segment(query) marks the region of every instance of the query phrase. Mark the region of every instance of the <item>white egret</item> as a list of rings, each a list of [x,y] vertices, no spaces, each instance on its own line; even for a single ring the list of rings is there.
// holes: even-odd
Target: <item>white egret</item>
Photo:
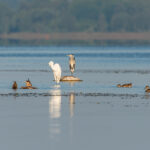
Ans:
[[[51,61],[48,63],[52,70],[53,71],[54,79],[56,82],[57,83],[59,83],[61,78],[61,69],[60,65],[56,63],[55,65],[53,61]]]
[[[70,54],[66,56],[69,56],[69,65],[71,73],[72,75],[74,73],[75,69],[75,64],[76,64],[74,55],[72,54]]]

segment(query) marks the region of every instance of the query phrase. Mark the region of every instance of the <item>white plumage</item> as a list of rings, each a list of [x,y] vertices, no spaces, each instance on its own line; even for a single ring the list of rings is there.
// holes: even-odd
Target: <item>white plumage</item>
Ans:
[[[59,83],[61,78],[61,69],[60,65],[56,63],[55,65],[53,61],[51,61],[48,63],[52,70],[53,71],[54,79],[56,82],[57,83]]]

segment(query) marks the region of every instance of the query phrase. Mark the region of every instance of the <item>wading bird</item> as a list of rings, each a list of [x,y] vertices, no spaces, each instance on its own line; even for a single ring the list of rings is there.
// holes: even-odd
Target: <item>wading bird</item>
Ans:
[[[53,71],[54,79],[56,82],[57,83],[59,83],[61,78],[61,69],[60,65],[56,63],[55,65],[53,61],[51,61],[48,63],[52,70]]]
[[[72,75],[74,73],[75,69],[75,64],[76,64],[74,55],[72,54],[70,54],[66,56],[69,56],[69,65],[71,73]]]

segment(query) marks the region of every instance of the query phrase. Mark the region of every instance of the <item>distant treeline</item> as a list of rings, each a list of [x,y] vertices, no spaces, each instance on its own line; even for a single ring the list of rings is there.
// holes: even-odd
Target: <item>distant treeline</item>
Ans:
[[[13,0],[14,4],[12,8],[12,0],[0,0],[0,33],[33,32],[37,33],[70,32],[150,32],[150,0]]]

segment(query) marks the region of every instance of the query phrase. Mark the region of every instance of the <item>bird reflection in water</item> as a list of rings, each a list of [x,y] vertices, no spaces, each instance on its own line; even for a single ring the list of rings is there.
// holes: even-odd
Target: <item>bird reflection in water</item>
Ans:
[[[72,88],[76,82],[77,81],[70,81],[69,83]]]
[[[49,104],[49,108],[50,118],[60,118],[61,116],[61,90],[59,89],[54,89],[56,90],[51,90],[50,92],[52,96],[50,97]]]
[[[74,109],[75,99],[75,95],[72,91],[69,96],[69,103],[70,113],[70,117],[73,117],[74,115]]]
[[[72,88],[75,84],[76,83],[80,83],[82,81],[62,81],[68,83]]]
[[[59,119],[61,116],[61,90],[55,87],[54,88],[56,89],[51,90],[50,93],[51,95],[49,101],[49,109],[50,123],[49,130],[50,134],[50,138],[52,138],[56,140],[58,140],[57,137],[58,139],[57,134],[58,136],[61,132],[61,126],[60,119]]]
[[[62,115],[61,104],[62,103],[61,96],[61,90],[58,88],[56,88],[50,91],[50,93],[51,95],[49,101],[49,110],[50,122],[49,126],[50,138],[51,138],[57,141],[58,139],[59,141],[59,136],[57,135],[61,134],[61,127],[63,123],[61,119]],[[69,95],[69,103],[70,117],[72,118],[74,115],[74,109],[75,99],[75,95],[72,91]]]

